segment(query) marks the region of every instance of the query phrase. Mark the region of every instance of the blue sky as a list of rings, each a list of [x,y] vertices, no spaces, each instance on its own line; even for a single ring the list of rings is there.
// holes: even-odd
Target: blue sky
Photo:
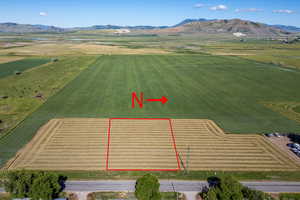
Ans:
[[[249,1],[241,0],[179,0],[112,0],[108,1],[96,0],[35,0],[0,0],[0,22],[13,22],[29,24],[43,24],[64,27],[87,26],[101,24],[128,25],[173,25],[187,18],[229,19],[234,18],[238,18],[256,21],[271,24],[279,24],[300,26],[300,0],[253,0]]]

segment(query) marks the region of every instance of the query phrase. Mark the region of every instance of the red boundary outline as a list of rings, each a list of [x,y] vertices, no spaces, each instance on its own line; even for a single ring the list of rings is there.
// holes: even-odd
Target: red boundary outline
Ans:
[[[179,156],[176,145],[175,138],[172,126],[172,123],[170,118],[109,118],[108,123],[108,128],[107,139],[108,137],[106,152],[106,170],[109,171],[180,171],[181,169],[180,165]],[[173,148],[175,152],[177,164],[177,168],[175,169],[110,169],[109,166],[109,156],[110,144],[111,126],[112,125],[111,121],[115,119],[128,120],[168,120],[169,122],[169,126],[172,139],[173,147]]]

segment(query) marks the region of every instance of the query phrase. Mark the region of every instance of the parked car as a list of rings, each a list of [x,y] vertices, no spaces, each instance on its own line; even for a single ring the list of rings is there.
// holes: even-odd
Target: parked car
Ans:
[[[288,143],[287,146],[291,148],[295,147],[294,146],[294,143]]]
[[[300,150],[300,145],[297,143],[293,143],[293,148],[295,148],[299,150]]]
[[[299,150],[295,148],[291,148],[291,151],[295,153],[299,152]]]

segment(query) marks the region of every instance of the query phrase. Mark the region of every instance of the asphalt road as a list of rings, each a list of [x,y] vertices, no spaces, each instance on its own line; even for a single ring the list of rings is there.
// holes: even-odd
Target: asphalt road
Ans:
[[[135,191],[135,181],[126,180],[115,181],[106,180],[102,181],[67,181],[65,191],[88,191],[92,192],[97,191]],[[278,193],[285,192],[300,192],[300,182],[240,182],[244,185],[254,189],[259,190],[266,192]],[[207,181],[181,181],[175,180],[173,181],[161,180],[160,183],[161,184],[160,189],[163,192],[175,191],[180,192],[201,191],[202,187],[207,186]]]
[[[135,191],[135,181],[125,180],[116,181],[106,180],[101,181],[67,181],[65,191],[80,192],[85,192],[118,191]],[[278,193],[285,192],[300,192],[300,182],[240,182],[244,185],[254,189],[259,190],[266,192]],[[173,191],[182,192],[196,192],[201,191],[202,187],[207,186],[207,181],[177,181],[179,180],[169,181],[163,180],[159,182],[161,183],[160,190],[163,192]],[[4,192],[4,188],[0,188],[0,192]]]

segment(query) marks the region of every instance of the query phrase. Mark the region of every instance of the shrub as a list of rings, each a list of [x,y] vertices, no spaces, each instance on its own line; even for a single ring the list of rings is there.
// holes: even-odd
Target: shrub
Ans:
[[[243,195],[245,199],[246,200],[273,200],[275,199],[268,194],[261,191],[254,190],[247,187],[244,187],[242,190]]]
[[[23,73],[20,71],[16,71],[18,70],[14,71],[15,76],[16,75],[19,75]]]
[[[137,180],[135,188],[135,195],[138,200],[161,200],[161,195],[159,191],[160,184],[156,176],[149,174],[147,174]]]
[[[279,200],[300,200],[300,193],[281,193],[279,196]]]

